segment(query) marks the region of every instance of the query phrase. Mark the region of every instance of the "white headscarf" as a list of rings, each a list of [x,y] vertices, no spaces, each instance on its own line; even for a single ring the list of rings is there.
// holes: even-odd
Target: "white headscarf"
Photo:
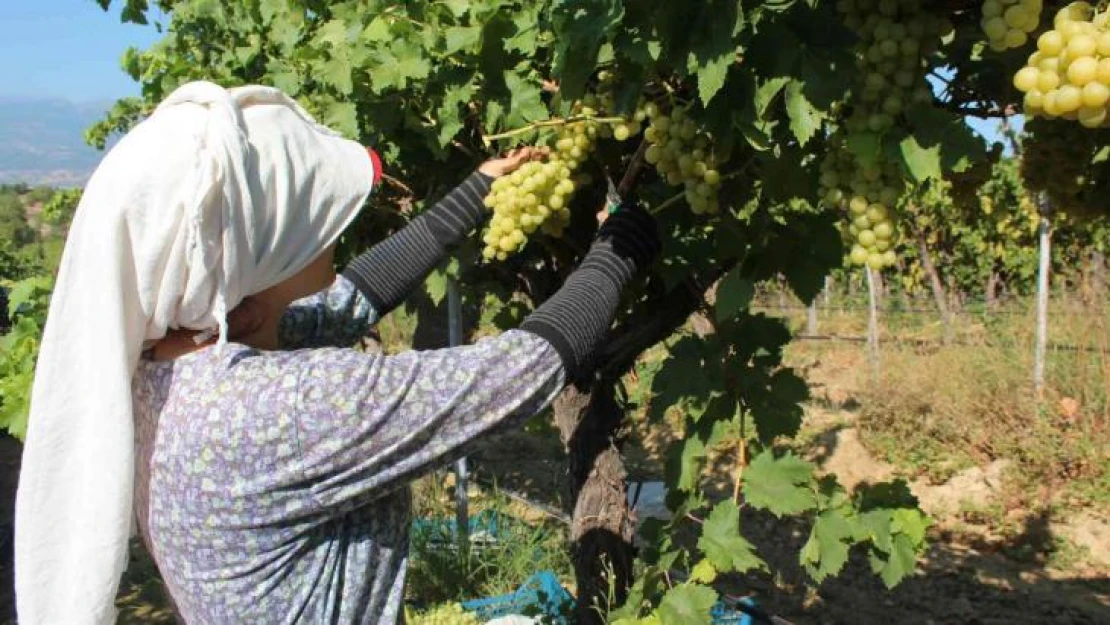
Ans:
[[[297,274],[338,238],[358,212],[372,188],[372,160],[365,148],[319,125],[291,99],[275,89],[255,86],[226,90],[212,83],[198,82],[180,87],[108,153],[85,189],[66,242],[37,363],[15,514],[15,581],[20,625],[106,624],[115,622],[114,599],[127,557],[132,524],[134,449],[131,382],[142,349],[174,328],[219,329],[222,343],[226,342],[226,314],[243,299]]]

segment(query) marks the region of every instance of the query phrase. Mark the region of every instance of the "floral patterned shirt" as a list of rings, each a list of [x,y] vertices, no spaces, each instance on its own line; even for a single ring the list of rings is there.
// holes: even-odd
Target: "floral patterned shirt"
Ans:
[[[399,620],[406,569],[411,479],[465,455],[468,443],[502,428],[512,428],[547,405],[564,384],[563,366],[555,350],[543,339],[519,330],[457,348],[386,355],[364,353],[335,346],[352,344],[378,320],[373,308],[351,283],[340,276],[330,289],[292,305],[280,324],[283,351],[263,351],[239,344],[207,348],[168,362],[141,361],[133,382],[138,451],[136,505],[140,531],[156,561],[182,620],[192,624],[394,623]]]

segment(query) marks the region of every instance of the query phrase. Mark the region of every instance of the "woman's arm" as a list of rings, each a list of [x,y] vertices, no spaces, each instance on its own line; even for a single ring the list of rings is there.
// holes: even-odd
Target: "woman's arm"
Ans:
[[[565,382],[559,354],[544,340],[528,332],[510,331],[467,346],[438,350],[412,351],[394,355],[366,354],[350,350],[318,350],[300,372],[295,423],[306,483],[310,483],[317,505],[334,513],[342,513],[389,493],[433,469],[461,458],[476,439],[518,425],[547,406]]]
[[[475,439],[516,425],[545,408],[566,382],[590,372],[590,355],[603,338],[619,302],[620,291],[658,250],[652,219],[641,211],[627,210],[610,217],[584,260],[560,291],[527,318],[521,328],[468,346],[424,352],[413,351],[393,356],[369,355],[347,350],[323,350],[313,354],[298,376],[297,444],[304,461],[305,480],[312,484],[317,503],[329,510],[345,511],[389,492],[428,471],[461,457]]]
[[[543,154],[543,149],[524,148],[512,152],[505,157],[492,159],[482,164],[479,169],[434,206],[405,227],[354,260],[329,289],[293,303],[284,314],[279,324],[279,345],[284,349],[330,346],[345,347],[353,345],[385,314],[401,303],[454,246],[485,221],[488,212],[482,203],[492,180],[514,170],[527,161]],[[371,149],[376,175],[380,173],[380,161]]]
[[[482,204],[494,179],[513,171],[529,160],[542,156],[546,151],[536,148],[523,148],[509,153],[506,157],[489,160],[437,203],[403,228],[351,262],[343,273],[369,300],[382,317],[406,299],[411,292],[447,254],[450,250],[488,219],[488,209]]]

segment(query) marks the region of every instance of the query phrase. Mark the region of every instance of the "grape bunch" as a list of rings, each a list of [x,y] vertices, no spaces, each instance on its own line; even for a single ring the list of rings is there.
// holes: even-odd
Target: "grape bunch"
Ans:
[[[650,122],[644,137],[650,144],[644,155],[645,160],[654,166],[661,177],[671,186],[683,186],[685,199],[695,214],[716,213],[719,209],[718,194],[721,182],[721,178],[710,138],[689,115],[687,109],[675,106],[668,115],[654,103],[647,103],[642,110]]]
[[[495,180],[484,202],[493,212],[487,231],[483,236],[484,248],[482,254],[486,260],[504,260],[523,247],[530,235],[541,227],[545,233],[559,237],[570,220],[569,201],[577,186],[572,176],[593,146],[596,127],[587,122],[578,122],[563,127],[556,142],[555,151],[544,160],[527,162],[511,174]]]
[[[465,611],[459,603],[451,603],[437,606],[425,612],[415,612],[406,608],[405,621],[408,625],[478,625],[482,622],[474,613]]]
[[[846,147],[840,146],[822,162],[820,170],[820,185],[823,192],[822,198],[825,204],[846,209],[849,218],[842,228],[842,235],[850,249],[849,258],[852,263],[877,270],[896,264],[897,258],[893,249],[897,242],[897,235],[892,211],[905,191],[901,173],[895,164],[861,166]]]
[[[597,94],[587,94],[583,99],[583,114],[598,114],[604,111],[615,111],[615,100],[613,92],[615,85],[615,74],[607,70],[602,70],[598,75]],[[620,121],[602,124],[598,128],[598,135],[602,138],[613,138],[619,141],[625,141],[639,134],[647,117],[645,109],[641,102],[632,115]]]
[[[611,110],[613,103],[610,89],[612,78],[602,71],[597,94],[589,94],[571,107],[571,122],[561,125],[552,145],[552,153],[542,161],[530,161],[512,173],[495,181],[483,203],[494,212],[484,236],[483,258],[489,261],[495,260],[503,261],[523,247],[531,234],[538,230],[555,237],[561,236],[571,217],[569,202],[576,188],[589,180],[588,175],[576,173],[588,157],[598,138],[611,137],[623,141],[640,132],[640,123],[647,117],[643,109],[638,109],[632,116],[614,121],[599,121],[606,110]]]
[[[1084,127],[1091,128],[1110,126],[1107,113],[1110,100],[1110,11],[1095,13],[1088,2],[1074,2],[1059,10],[1054,19],[1054,28],[1043,33],[1037,40],[1037,50],[1029,56],[1026,65],[1014,74],[1013,85],[1024,94],[1024,110],[1027,116],[1038,116],[1076,120]]]
[[[1038,28],[1042,9],[1042,0],[984,0],[982,7],[982,18],[980,22],[981,27],[988,40],[990,48],[995,51],[1002,51],[1023,46],[1028,40],[1028,35]]]
[[[862,162],[847,146],[848,135],[864,133],[881,135],[903,123],[903,111],[916,104],[931,104],[934,97],[925,76],[926,68],[924,57],[936,51],[942,38],[951,32],[952,26],[947,20],[927,12],[924,0],[839,0],[836,6],[844,24],[858,36],[855,53],[860,83],[846,106],[843,127],[831,140],[832,149],[821,164],[820,184],[823,204],[845,212],[849,217],[842,231],[850,248],[849,258],[853,264],[879,269],[895,264],[897,237],[894,211],[906,190],[903,173],[894,162]]]

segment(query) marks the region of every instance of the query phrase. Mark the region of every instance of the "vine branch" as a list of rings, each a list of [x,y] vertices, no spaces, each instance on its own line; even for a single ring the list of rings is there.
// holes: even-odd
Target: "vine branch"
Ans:
[[[564,118],[559,118],[534,122],[519,128],[492,135],[483,136],[483,141],[487,146],[494,141],[512,137],[546,127],[556,127],[583,121],[592,121],[600,123],[619,123],[627,121],[623,118],[619,117],[601,117],[580,115]]]

